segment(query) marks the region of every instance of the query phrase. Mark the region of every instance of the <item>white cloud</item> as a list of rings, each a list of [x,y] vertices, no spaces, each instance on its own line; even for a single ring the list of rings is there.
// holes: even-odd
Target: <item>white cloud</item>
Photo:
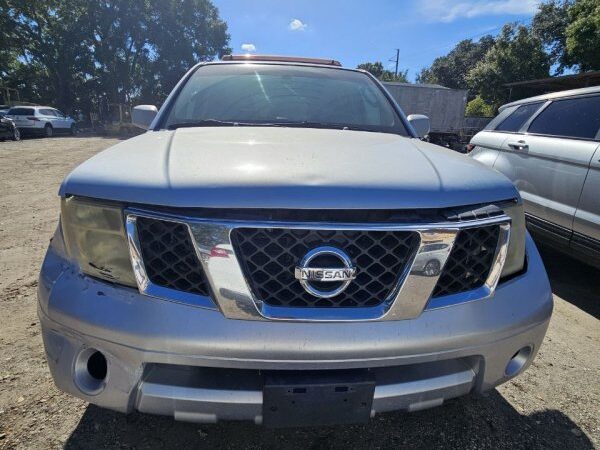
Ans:
[[[306,29],[307,25],[300,20],[298,19],[292,19],[290,23],[289,24],[289,29],[292,31],[303,31]]]
[[[256,52],[256,48],[254,44],[250,43],[243,43],[241,46],[241,50],[246,51],[244,52],[251,53]]]
[[[428,22],[450,22],[462,18],[472,18],[487,15],[512,15],[533,14],[537,9],[540,0],[460,0],[456,1],[452,0],[423,0],[420,4],[420,13]]]

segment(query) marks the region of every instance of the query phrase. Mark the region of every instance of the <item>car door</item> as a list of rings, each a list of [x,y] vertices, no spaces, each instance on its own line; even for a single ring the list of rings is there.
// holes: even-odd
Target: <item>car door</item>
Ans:
[[[528,131],[506,140],[503,144],[502,154],[506,155],[506,160],[497,159],[495,168],[506,173],[511,172],[512,177],[523,198],[526,212],[529,216],[551,224],[555,233],[569,239],[576,210],[590,162],[598,144],[594,141],[600,119],[600,96],[581,97],[561,99],[548,102],[540,112],[532,117],[526,127]]]
[[[56,123],[57,128],[64,129],[69,128],[70,126],[68,119],[61,111],[54,109],[53,108],[52,112],[56,115],[57,119]]]
[[[471,139],[470,144],[473,148],[469,154],[469,156],[481,162],[490,167],[494,166],[503,142],[507,139],[507,134],[495,131],[495,128],[516,110],[519,106],[507,107],[498,114],[483,130],[479,132]]]
[[[505,145],[506,141],[513,138],[536,111],[540,109],[545,102],[539,101],[528,104],[513,106],[505,109],[487,126],[485,130],[477,134],[470,143],[476,146],[472,151],[471,156],[487,165],[495,168],[500,159],[500,170],[514,182],[518,179],[510,163],[512,158],[508,155],[504,154]]]
[[[592,247],[596,252],[600,252],[600,145],[599,143],[591,160],[588,173],[586,177],[574,219],[573,228],[574,233],[572,238],[574,246]],[[597,136],[597,140],[600,139],[600,130]]]
[[[53,128],[57,128],[58,117],[57,116],[53,110],[48,108],[41,108],[37,110],[37,115],[39,119],[45,123],[49,123],[51,124]]]

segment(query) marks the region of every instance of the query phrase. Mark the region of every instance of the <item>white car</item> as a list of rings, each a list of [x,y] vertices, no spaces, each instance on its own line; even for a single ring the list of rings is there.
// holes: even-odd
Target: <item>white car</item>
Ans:
[[[26,132],[41,134],[46,137],[51,137],[56,133],[68,133],[72,135],[76,133],[76,124],[75,120],[67,116],[60,111],[54,108],[46,106],[16,106],[7,111],[7,117],[13,120],[22,133],[28,133]]]

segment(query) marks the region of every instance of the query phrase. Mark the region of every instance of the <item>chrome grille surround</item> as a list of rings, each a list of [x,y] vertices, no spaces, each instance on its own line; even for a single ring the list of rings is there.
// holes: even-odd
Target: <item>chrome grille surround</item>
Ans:
[[[246,320],[346,321],[375,321],[411,319],[417,317],[425,310],[486,298],[492,295],[498,282],[506,257],[510,235],[510,218],[503,214],[496,217],[459,222],[450,222],[427,224],[340,224],[217,220],[186,217],[137,209],[127,209],[126,214],[126,225],[132,262],[140,294],[211,309],[218,309],[228,318]],[[214,256],[212,249],[233,249],[231,234],[235,228],[266,228],[270,229],[374,231],[408,231],[418,233],[420,245],[400,275],[393,295],[376,306],[337,308],[316,308],[277,306],[269,305],[253,295],[250,282],[246,278],[237,254],[233,251],[225,257],[221,254]],[[136,222],[139,216],[184,224],[189,231],[195,250],[212,292],[212,298],[155,285],[150,281],[144,265]],[[470,291],[436,298],[430,298],[441,274],[425,275],[419,267],[419,258],[427,253],[430,244],[440,244],[444,247],[437,252],[442,271],[460,230],[497,224],[499,231],[498,242],[494,254],[492,267],[483,286]]]

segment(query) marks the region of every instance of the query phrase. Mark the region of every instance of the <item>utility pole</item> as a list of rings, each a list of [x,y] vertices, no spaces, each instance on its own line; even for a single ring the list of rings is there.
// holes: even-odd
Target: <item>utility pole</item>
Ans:
[[[396,79],[398,75],[398,71],[399,55],[399,49],[396,49],[395,69],[395,73]]]

